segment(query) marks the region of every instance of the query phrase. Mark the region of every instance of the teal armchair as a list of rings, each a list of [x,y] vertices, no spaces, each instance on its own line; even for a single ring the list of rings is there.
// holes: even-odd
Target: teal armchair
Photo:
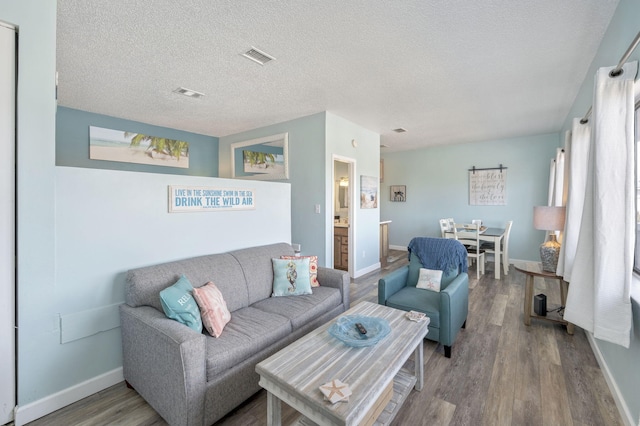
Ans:
[[[401,310],[423,312],[430,318],[429,331],[426,338],[443,344],[446,358],[451,358],[451,348],[461,328],[465,328],[468,311],[468,298],[469,292],[468,283],[466,250],[461,243],[453,239],[419,237],[413,239],[409,246],[410,264],[394,271],[379,280],[378,287],[378,303]],[[440,292],[417,288],[420,268],[443,270]]]

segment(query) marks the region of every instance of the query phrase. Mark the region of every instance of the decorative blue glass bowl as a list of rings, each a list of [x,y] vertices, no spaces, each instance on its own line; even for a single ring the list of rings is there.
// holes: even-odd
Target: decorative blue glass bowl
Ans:
[[[390,333],[391,329],[388,321],[382,318],[357,315],[347,315],[341,317],[333,324],[328,328],[328,333],[350,347],[365,347],[374,345],[384,338]],[[361,323],[367,331],[366,335],[361,335],[356,328],[355,323]]]

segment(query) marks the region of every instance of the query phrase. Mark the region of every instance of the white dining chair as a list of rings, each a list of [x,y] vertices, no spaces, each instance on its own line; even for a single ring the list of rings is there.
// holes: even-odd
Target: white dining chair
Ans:
[[[453,230],[455,239],[462,243],[466,247],[467,251],[468,259],[471,260],[475,259],[476,263],[476,271],[477,279],[480,279],[480,273],[485,274],[485,251],[481,248],[479,239],[481,226],[476,224],[454,224]]]
[[[445,238],[445,232],[449,230],[448,227],[447,220],[445,219],[440,219],[439,221],[441,233],[441,237],[444,238]]]
[[[511,228],[512,228],[513,220],[507,222],[501,241],[501,257],[500,261],[502,265],[503,269],[504,275],[508,275],[509,267],[509,240]],[[481,244],[481,248],[487,253],[495,254],[495,247],[493,242],[484,242]]]
[[[447,218],[446,220],[448,224],[449,231],[452,231],[455,225],[454,219],[452,218]]]
[[[452,231],[453,230],[454,222],[453,218],[446,218],[444,219],[440,219],[439,221],[441,232],[441,237],[444,238],[446,237],[445,233],[448,231]]]

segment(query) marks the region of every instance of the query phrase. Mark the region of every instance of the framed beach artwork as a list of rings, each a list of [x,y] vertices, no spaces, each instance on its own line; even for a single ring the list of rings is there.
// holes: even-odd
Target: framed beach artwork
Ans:
[[[90,126],[89,137],[90,146],[89,153],[89,158],[93,160],[100,160],[184,168],[189,168],[189,143],[185,141],[175,140],[162,137],[146,135],[144,134]]]
[[[288,152],[288,133],[284,133],[230,144],[231,152],[232,177],[237,178],[257,180],[277,180],[289,178]]]
[[[360,180],[360,200],[361,202],[360,207],[363,209],[372,209],[377,208],[378,190],[379,177],[365,176],[361,175]]]

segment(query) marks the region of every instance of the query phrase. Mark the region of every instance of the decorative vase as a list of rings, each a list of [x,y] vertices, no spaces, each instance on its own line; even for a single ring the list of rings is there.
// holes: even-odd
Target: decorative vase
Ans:
[[[559,255],[561,245],[557,241],[555,233],[550,233],[550,239],[542,244],[541,243],[540,250],[540,255],[542,263],[542,268],[544,271],[551,272],[555,273],[556,272]]]

